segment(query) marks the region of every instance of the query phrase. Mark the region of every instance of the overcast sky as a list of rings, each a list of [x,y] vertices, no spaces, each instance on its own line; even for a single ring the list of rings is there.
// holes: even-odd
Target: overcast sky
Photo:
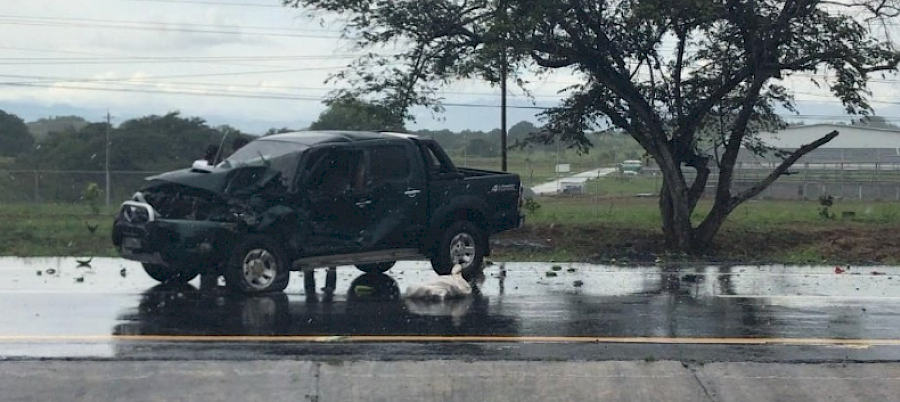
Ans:
[[[228,124],[257,134],[270,127],[302,128],[315,120],[324,107],[320,102],[334,86],[323,81],[351,61],[354,55],[349,43],[338,40],[339,26],[322,26],[298,10],[281,7],[278,0],[5,0],[0,22],[0,108],[30,121],[42,116],[76,114],[95,122],[102,119],[108,109],[115,123],[133,117],[179,110],[183,115],[204,117],[211,125]],[[443,115],[421,112],[412,128],[489,130],[499,126],[499,91],[481,82],[461,82],[445,87],[445,101],[486,107],[449,107]],[[803,82],[792,84],[806,121],[847,121],[838,104],[821,91]],[[873,84],[876,113],[900,121],[895,78]],[[556,90],[575,82],[573,78],[560,74],[542,79],[530,87],[542,107],[557,103]],[[537,123],[534,109],[511,109],[509,125],[524,119]],[[509,103],[515,106],[532,105],[516,89]]]

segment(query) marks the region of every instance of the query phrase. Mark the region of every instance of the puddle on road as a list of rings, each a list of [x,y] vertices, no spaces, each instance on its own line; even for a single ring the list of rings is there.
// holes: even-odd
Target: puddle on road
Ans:
[[[486,267],[481,278],[470,281],[479,289],[471,296],[440,302],[404,299],[407,286],[436,279],[428,261],[403,261],[385,274],[364,274],[347,265],[330,274],[326,269],[316,269],[310,277],[294,272],[286,292],[253,297],[236,296],[219,287],[201,288],[199,279],[177,286],[158,284],[144,273],[139,263],[116,258],[0,258],[0,308],[8,313],[0,323],[0,335],[292,335],[377,335],[676,336],[863,338],[872,337],[898,337],[900,315],[894,313],[900,300],[900,267],[844,267],[837,274],[834,267],[764,266],[621,267],[605,265],[545,263],[499,263]],[[117,342],[116,349],[130,347]]]
[[[689,266],[673,267],[657,266],[627,267],[574,263],[497,263],[485,267],[481,278],[471,281],[483,296],[526,297],[549,295],[613,296],[663,294],[681,295],[693,297],[796,298],[864,299],[869,298],[900,299],[900,267],[880,266],[859,267],[809,266]],[[108,293],[142,293],[159,284],[144,273],[139,263],[118,258],[30,258],[0,257],[0,292],[35,292]],[[433,281],[436,277],[427,261],[403,261],[387,272],[386,278],[402,295],[410,285]],[[334,292],[330,297],[340,300],[348,298],[348,286],[363,275],[352,266],[341,266],[334,275]],[[310,293],[302,272],[294,272],[285,294],[303,296]],[[312,278],[318,283],[312,287],[319,295],[327,284],[327,269],[316,269]],[[199,278],[189,282],[195,288],[201,287]]]

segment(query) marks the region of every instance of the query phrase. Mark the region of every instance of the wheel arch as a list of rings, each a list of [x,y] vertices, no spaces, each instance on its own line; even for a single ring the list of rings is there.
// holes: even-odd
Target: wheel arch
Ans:
[[[456,221],[468,221],[474,224],[481,232],[481,242],[486,255],[490,255],[490,250],[488,238],[489,233],[488,230],[489,226],[487,219],[486,206],[479,204],[484,204],[483,200],[473,199],[466,202],[460,202],[442,207],[437,210],[429,224],[429,234],[425,249],[425,254],[432,257],[436,252],[441,238],[445,230]]]

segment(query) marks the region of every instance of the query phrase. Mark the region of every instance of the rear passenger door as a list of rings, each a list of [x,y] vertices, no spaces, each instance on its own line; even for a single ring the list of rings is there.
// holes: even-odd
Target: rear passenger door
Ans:
[[[372,250],[416,247],[420,236],[425,227],[425,216],[427,208],[427,200],[426,181],[423,170],[416,159],[418,150],[411,143],[386,141],[373,146],[367,146],[369,173],[367,186],[371,195],[369,209],[372,218],[367,233]]]

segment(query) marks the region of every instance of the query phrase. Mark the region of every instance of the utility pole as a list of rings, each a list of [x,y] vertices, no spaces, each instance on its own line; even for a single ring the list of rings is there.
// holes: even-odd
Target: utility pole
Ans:
[[[500,76],[501,96],[501,127],[500,131],[501,139],[501,154],[502,164],[501,168],[503,172],[507,172],[507,90],[507,84],[508,62],[506,55],[505,42],[504,44],[504,48],[501,52],[502,58]]]
[[[507,162],[507,79],[509,63],[507,52],[506,32],[508,28],[508,22],[506,4],[505,0],[499,0],[497,4],[498,22],[501,28],[498,39],[501,47],[500,60],[501,115],[500,141],[501,145],[501,171],[506,172],[508,167]]]
[[[111,118],[108,110],[107,109],[106,120],[107,124],[106,129],[105,154],[105,202],[107,209],[110,207],[110,174],[109,167],[110,145],[110,126]]]

